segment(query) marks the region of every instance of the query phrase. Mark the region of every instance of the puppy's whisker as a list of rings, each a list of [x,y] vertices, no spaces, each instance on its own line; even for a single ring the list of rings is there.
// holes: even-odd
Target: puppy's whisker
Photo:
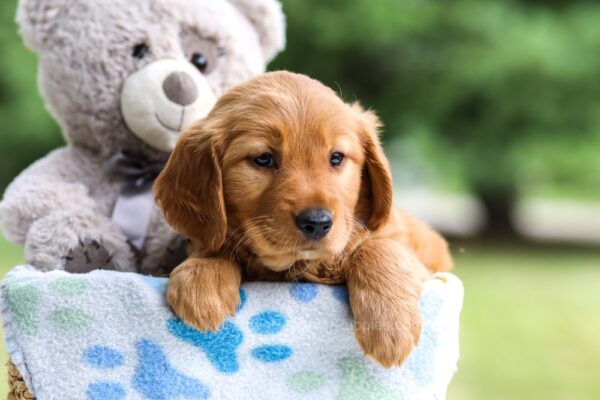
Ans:
[[[240,237],[236,240],[231,253],[238,254],[240,249],[247,245],[250,240],[254,237],[263,237],[267,233],[275,231],[275,229],[267,225],[257,224],[257,222],[267,222],[273,219],[264,216],[251,219],[242,224],[242,233]]]
[[[346,244],[339,254],[339,258],[342,260],[347,257],[353,254],[355,249],[365,240],[363,236],[367,234],[368,236],[369,232],[364,223],[350,213],[348,213],[348,218],[346,218],[346,223],[353,228],[350,231],[346,240]]]
[[[243,222],[242,224],[229,234],[232,240],[241,244],[244,239],[248,236],[248,231],[261,226],[257,223],[262,223],[270,221],[272,217],[266,216],[256,216],[258,217],[251,218]],[[237,236],[241,237],[238,240]]]
[[[299,272],[297,267],[296,269],[295,267],[299,266],[299,263],[295,264],[292,268],[289,269],[287,274],[287,278],[296,282],[299,282],[301,278],[305,276],[306,272],[310,269],[311,265],[308,261],[304,263],[304,268],[302,268]]]

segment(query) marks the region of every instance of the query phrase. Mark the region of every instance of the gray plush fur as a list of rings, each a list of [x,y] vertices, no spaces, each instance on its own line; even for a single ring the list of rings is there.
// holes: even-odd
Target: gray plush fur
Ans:
[[[98,243],[102,249],[92,249],[96,257],[110,256],[105,266],[156,274],[166,273],[172,265],[165,265],[165,260],[179,251],[183,242],[169,227],[158,210],[154,210],[144,248],[135,252],[111,219],[111,214],[124,178],[107,174],[103,169],[104,162],[119,150],[126,150],[151,160],[162,160],[167,156],[132,133],[122,115],[120,105],[121,88],[128,77],[153,61],[167,58],[184,61],[189,59],[189,49],[184,48],[182,37],[196,36],[201,40],[207,39],[218,44],[220,51],[215,65],[204,77],[216,96],[236,84],[264,71],[267,63],[284,47],[284,19],[278,0],[20,0],[17,18],[25,43],[39,55],[39,87],[49,110],[59,123],[69,145],[54,151],[25,170],[8,187],[0,204],[0,227],[10,241],[24,245],[27,262],[43,270],[69,268],[74,258],[68,254],[82,254],[74,259],[85,259],[88,255],[85,249]],[[132,48],[143,41],[150,46],[150,54],[143,59],[132,58]]]

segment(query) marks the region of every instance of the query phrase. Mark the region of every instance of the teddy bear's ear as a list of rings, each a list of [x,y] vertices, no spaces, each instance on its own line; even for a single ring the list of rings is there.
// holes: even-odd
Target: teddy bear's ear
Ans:
[[[281,3],[277,0],[229,0],[251,23],[256,30],[261,44],[266,62],[271,61],[285,46],[285,17],[283,13]]]
[[[26,45],[33,50],[39,50],[43,47],[55,26],[57,22],[59,15],[65,4],[65,0],[19,0],[17,12],[16,20],[20,28],[20,32]]]

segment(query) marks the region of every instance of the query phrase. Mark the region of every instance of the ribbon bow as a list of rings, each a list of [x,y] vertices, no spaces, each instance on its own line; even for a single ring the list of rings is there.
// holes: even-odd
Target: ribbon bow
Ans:
[[[145,158],[131,154],[126,151],[119,151],[104,163],[103,168],[108,173],[125,179],[115,203],[112,215],[112,221],[117,225],[133,246],[140,250],[143,246],[152,214],[155,207],[154,197],[152,191],[152,184],[163,168],[164,162],[149,161]]]

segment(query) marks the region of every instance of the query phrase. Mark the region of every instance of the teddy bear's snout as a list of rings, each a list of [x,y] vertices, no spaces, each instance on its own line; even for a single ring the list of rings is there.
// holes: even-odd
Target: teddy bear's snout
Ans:
[[[206,76],[199,72],[196,67],[186,60],[172,59],[161,59],[150,63],[131,74],[124,82],[121,95],[121,109],[124,122],[132,133],[151,146],[162,151],[171,151],[175,144],[181,131],[208,114],[216,102],[216,96]]]
[[[162,85],[164,91],[167,98],[174,103],[185,107],[186,106],[194,103],[198,97],[198,89],[194,80],[188,73],[180,71],[173,72],[166,77]]]

